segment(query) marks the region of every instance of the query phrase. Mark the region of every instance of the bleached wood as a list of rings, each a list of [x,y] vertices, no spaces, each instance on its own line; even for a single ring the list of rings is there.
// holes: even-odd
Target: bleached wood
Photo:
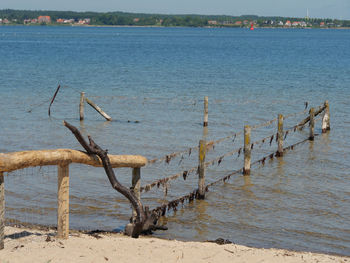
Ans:
[[[113,119],[106,113],[98,106],[90,100],[87,98],[85,98],[86,102],[92,107],[106,119],[107,121],[111,121]]]
[[[204,140],[200,140],[199,145],[199,168],[198,187],[198,191],[199,195],[198,199],[204,199],[205,197],[205,166],[206,148],[206,141]]]
[[[278,124],[277,128],[278,140],[278,145],[277,156],[282,157],[283,155],[283,124],[284,118],[282,114],[279,114],[278,117]]]
[[[84,106],[85,92],[81,92],[80,102],[79,106],[80,120],[84,120]]]
[[[85,152],[69,149],[57,149],[55,150],[47,150],[27,151],[8,153],[0,153],[0,172],[8,172],[29,167],[52,165],[58,165],[72,163],[78,163],[85,164],[97,167],[101,167],[103,166],[100,158],[95,155],[90,155]],[[136,168],[145,166],[147,164],[147,160],[145,157],[137,155],[108,155],[113,168],[125,167]]]
[[[57,236],[58,238],[67,239],[69,235],[69,166],[70,165],[67,164],[63,165],[58,165],[58,190],[57,195],[58,199],[57,216]]]
[[[243,173],[244,175],[248,175],[250,174],[251,162],[251,146],[250,142],[251,128],[248,124],[244,128],[244,164]]]
[[[325,101],[324,105],[325,109],[324,114],[322,121],[322,133],[326,133],[329,129],[330,131],[330,117],[329,102],[327,101]]]
[[[141,195],[140,191],[141,183],[141,169],[139,168],[133,168],[132,173],[132,191],[137,199],[140,201]],[[132,216],[134,220],[136,219],[137,213],[135,209],[133,208]]]
[[[208,98],[206,95],[204,98],[204,119],[203,126],[206,127],[208,126]]]

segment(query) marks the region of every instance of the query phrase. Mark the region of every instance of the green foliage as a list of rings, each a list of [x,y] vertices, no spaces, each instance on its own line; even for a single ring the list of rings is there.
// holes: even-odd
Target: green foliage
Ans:
[[[57,19],[73,19],[77,21],[81,19],[90,18],[91,20],[90,24],[95,25],[112,25],[131,26],[135,25],[140,26],[161,26],[172,27],[177,26],[192,27],[215,26],[221,27],[230,26],[244,26],[248,27],[253,22],[260,27],[266,27],[277,26],[277,23],[281,21],[284,25],[287,20],[292,22],[297,21],[303,21],[307,22],[314,27],[319,27],[321,22],[323,22],[329,27],[337,27],[341,26],[346,27],[350,27],[350,20],[316,19],[315,18],[309,19],[303,18],[281,17],[276,16],[272,17],[261,17],[254,15],[231,16],[219,15],[221,16],[211,15],[172,15],[150,14],[135,13],[115,12],[99,13],[101,12],[84,12],[62,11],[53,11],[37,10],[33,11],[25,10],[19,10],[5,9],[0,11],[0,18],[9,20],[11,24],[23,24],[24,19],[32,19],[37,18],[40,16],[50,16],[53,24],[55,24]],[[235,25],[236,21],[246,21],[245,24]],[[209,24],[208,21],[216,21],[216,24]]]

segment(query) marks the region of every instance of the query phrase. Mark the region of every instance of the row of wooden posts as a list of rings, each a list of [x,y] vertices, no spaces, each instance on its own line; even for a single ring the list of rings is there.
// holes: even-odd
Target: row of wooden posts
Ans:
[[[5,154],[0,153],[0,250],[4,247],[5,204],[4,201],[4,177],[3,173],[34,166],[58,165],[58,186],[57,197],[58,201],[57,218],[57,236],[60,238],[68,238],[69,232],[69,163],[80,163],[100,167],[102,166],[100,159],[86,154],[82,152],[68,149],[60,149],[56,150],[32,151]],[[128,167],[132,168],[132,189],[137,198],[140,199],[141,174],[141,167],[147,164],[147,160],[144,156],[122,155],[109,155],[113,168],[124,167]],[[208,97],[204,97],[204,106],[203,137],[200,141],[199,146],[198,187],[199,199],[205,199],[205,180],[206,166],[205,162],[207,147],[206,137],[208,130]],[[243,175],[250,175],[251,159],[251,143],[250,141],[251,127],[247,125],[244,128],[244,162]],[[277,127],[278,143],[277,156],[283,156],[283,115],[279,114]],[[326,101],[322,110],[324,109],[324,114],[322,122],[322,132],[324,133],[330,129],[330,122],[329,105]],[[100,108],[85,97],[82,91],[80,103],[80,119],[84,120],[84,100],[86,102],[103,115]],[[314,140],[315,109],[311,107],[309,117],[305,119],[303,125],[309,121],[310,123],[310,130],[309,139]],[[133,217],[137,213],[133,211]]]
[[[205,159],[207,148],[206,138],[208,123],[208,97],[204,97],[204,106],[203,137],[199,143],[199,168],[198,185],[199,199],[205,199],[205,169],[206,171]],[[314,131],[315,123],[315,115],[319,114],[324,109],[324,115],[322,119],[322,133],[326,133],[330,128],[330,116],[329,105],[328,101],[324,101],[324,108],[319,109],[319,112],[315,113],[315,108],[311,108],[309,112],[309,116],[303,122],[299,124],[301,126],[308,122],[309,122],[309,140],[314,140],[315,135]],[[245,176],[250,175],[251,165],[251,127],[247,124],[244,128],[244,162],[243,173]],[[283,127],[284,117],[282,114],[278,114],[277,123],[277,146],[278,144],[276,155],[278,157],[283,157],[283,146],[284,134]]]

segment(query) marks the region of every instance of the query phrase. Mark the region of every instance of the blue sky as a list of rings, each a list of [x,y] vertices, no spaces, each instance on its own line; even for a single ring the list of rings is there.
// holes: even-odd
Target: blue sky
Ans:
[[[308,8],[310,17],[329,18],[350,19],[350,0],[252,0],[248,1],[236,0],[145,0],[83,0],[62,0],[58,1],[42,0],[0,0],[0,9],[8,8],[13,9],[48,10],[62,10],[85,11],[117,11],[172,14],[197,14],[238,15],[249,14],[279,16],[305,17],[307,8]]]

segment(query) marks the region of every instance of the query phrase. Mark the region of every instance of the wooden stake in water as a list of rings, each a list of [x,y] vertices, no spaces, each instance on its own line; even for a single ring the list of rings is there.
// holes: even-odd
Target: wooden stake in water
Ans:
[[[281,157],[283,156],[283,124],[284,118],[282,114],[279,114],[278,116],[277,133],[277,137],[278,149],[276,155],[276,156]]]
[[[205,96],[204,99],[204,119],[203,126],[206,127],[208,126],[208,96]]]
[[[99,113],[108,121],[111,121],[112,119],[109,115],[105,113],[102,109],[90,100],[87,98],[85,98],[86,102],[92,107]]]
[[[199,165],[198,169],[199,169],[198,188],[198,192],[199,194],[198,199],[204,199],[205,197],[205,165],[206,147],[206,140],[200,140],[199,145]]]
[[[250,143],[251,127],[248,125],[247,124],[244,128],[244,164],[243,173],[244,175],[248,175],[250,174],[251,162],[251,147]]]
[[[4,236],[5,218],[5,194],[4,183],[4,179],[3,172],[0,172],[0,249],[4,249]]]
[[[79,106],[80,120],[84,120],[84,106],[85,92],[81,92],[80,102]]]
[[[325,107],[324,114],[322,121],[322,133],[326,133],[329,129],[330,131],[330,117],[329,102],[327,101],[325,101],[324,106]]]
[[[315,110],[316,109],[312,108],[310,110],[310,123],[309,121],[310,126],[309,124],[310,129],[309,136],[309,140],[314,140],[314,128],[315,122],[314,118],[315,114]]]
[[[69,167],[68,163],[63,165],[58,165],[58,200],[57,223],[57,237],[60,238],[67,239],[69,236]]]
[[[140,196],[141,178],[141,168],[133,168],[132,173],[132,190],[135,196],[138,200],[140,200]],[[135,209],[133,208],[132,216],[133,220],[136,219],[137,214]]]

